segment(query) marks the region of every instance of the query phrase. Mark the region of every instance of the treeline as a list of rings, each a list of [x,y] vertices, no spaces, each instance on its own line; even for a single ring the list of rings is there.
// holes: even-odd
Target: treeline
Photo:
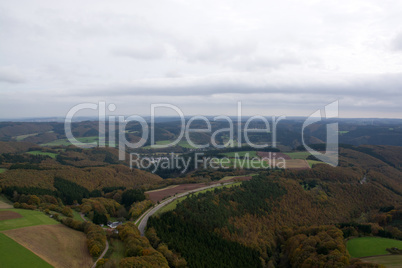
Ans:
[[[58,177],[76,184],[85,188],[89,191],[90,196],[98,196],[104,187],[108,191],[113,191],[113,186],[119,189],[138,188],[148,189],[159,183],[163,183],[162,178],[156,175],[138,169],[134,169],[121,165],[102,167],[79,168],[68,166],[62,166],[52,159],[49,159],[38,164],[39,169],[13,169],[0,174],[0,187],[4,188],[16,186],[22,188],[28,188],[35,187],[55,191],[54,184],[54,178]],[[91,194],[95,189],[96,191]]]
[[[148,239],[153,248],[162,253],[167,260],[170,267],[179,268],[184,267],[182,268],[187,267],[187,263],[186,261],[180,254],[169,249],[167,245],[161,241],[156,232],[154,228],[148,228],[147,233],[146,231],[146,236]]]
[[[56,199],[55,197],[48,195],[39,195],[41,196],[33,195],[17,194],[15,193],[11,200],[14,201],[14,208],[19,208],[33,210],[39,209],[39,210],[44,212],[49,215],[51,211],[55,212],[59,212],[67,217],[73,217],[73,212],[71,208],[63,205],[60,199]],[[55,214],[57,219],[59,214]]]
[[[65,225],[76,230],[81,231],[85,233],[87,237],[87,241],[88,249],[92,257],[97,257],[102,253],[106,246],[106,235],[103,229],[99,226],[90,222],[82,222],[75,220],[71,218],[64,218],[60,221]]]
[[[80,212],[84,214],[91,220],[96,224],[106,224],[110,219],[110,217],[114,217],[118,218],[118,220],[122,221],[126,220],[128,214],[124,206],[118,203],[114,200],[101,197],[96,198],[82,199],[82,204],[77,208]]]
[[[303,227],[295,231],[290,231],[286,234],[289,236],[284,243],[283,257],[281,258],[279,266],[282,267],[344,267],[349,265],[349,255],[344,244],[342,231],[334,226],[313,226],[311,227]]]
[[[117,229],[119,231],[119,235],[120,239],[124,242],[125,250],[124,258],[120,261],[119,267],[125,268],[134,267],[169,267],[168,262],[165,257],[151,246],[147,238],[141,236],[135,224],[131,222],[118,226]]]
[[[54,187],[58,190],[57,193],[60,197],[65,203],[66,204],[70,205],[74,204],[74,201],[81,203],[83,198],[88,198],[89,196],[89,191],[85,188],[73,182],[64,179],[59,177],[55,177],[54,180]]]

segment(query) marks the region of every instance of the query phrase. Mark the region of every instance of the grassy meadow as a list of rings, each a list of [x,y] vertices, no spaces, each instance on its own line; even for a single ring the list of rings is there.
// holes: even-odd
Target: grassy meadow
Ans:
[[[55,159],[58,154],[54,153],[47,152],[37,151],[31,151],[26,153],[29,153],[27,154],[38,155],[45,155],[50,157],[54,159]]]
[[[60,224],[59,222],[53,219],[46,215],[42,212],[38,211],[19,209],[1,209],[0,211],[12,211],[18,213],[23,217],[21,218],[12,219],[4,220],[0,221],[0,231],[2,231],[37,225],[49,225]]]
[[[402,241],[391,239],[375,237],[361,237],[359,238],[352,239],[347,242],[347,248],[351,256],[355,258],[389,254],[386,248],[396,247],[402,250]]]
[[[36,268],[47,268],[47,267],[51,268],[52,266],[35,254],[4,234],[0,232],[0,267],[17,268],[25,267]]]

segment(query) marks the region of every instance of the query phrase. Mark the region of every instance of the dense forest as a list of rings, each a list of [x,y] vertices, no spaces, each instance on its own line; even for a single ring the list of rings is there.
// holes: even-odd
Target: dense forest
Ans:
[[[402,203],[399,180],[402,176],[400,170],[374,157],[372,151],[389,159],[401,157],[401,150],[391,150],[387,152],[384,147],[368,150],[359,148],[355,150],[348,148],[341,148],[341,164],[338,168],[319,164],[310,170],[294,171],[285,170],[268,172],[238,186],[189,197],[177,205],[176,209],[150,219],[149,225],[155,229],[158,236],[171,247],[181,253],[186,259],[191,267],[231,267],[235,263],[242,263],[242,267],[343,267],[347,266],[360,267],[357,261],[349,258],[343,239],[352,235],[374,235],[400,239],[401,232],[395,225],[399,223],[400,213],[396,207],[401,207]],[[365,175],[368,180],[362,182]]]

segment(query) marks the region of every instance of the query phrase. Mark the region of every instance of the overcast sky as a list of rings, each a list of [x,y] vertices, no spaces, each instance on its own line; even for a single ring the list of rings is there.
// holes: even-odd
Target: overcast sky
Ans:
[[[402,0],[306,1],[233,1],[188,0],[138,1],[44,1],[26,0],[16,1],[0,0],[0,118],[44,116],[65,116],[71,107],[80,103],[104,101],[117,105],[114,115],[150,114],[150,103],[169,103],[181,108],[186,115],[236,115],[237,101],[242,101],[244,115],[309,115],[332,101],[340,100],[340,117],[377,117],[402,118]]]

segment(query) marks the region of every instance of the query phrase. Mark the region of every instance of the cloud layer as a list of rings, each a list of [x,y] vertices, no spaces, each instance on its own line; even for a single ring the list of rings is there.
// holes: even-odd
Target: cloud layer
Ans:
[[[341,117],[401,117],[402,85],[402,30],[399,26],[402,7],[400,1],[304,1],[282,1],[278,3],[263,1],[192,1],[172,0],[137,3],[132,1],[84,1],[71,1],[64,3],[52,1],[25,1],[0,3],[0,40],[0,118],[36,116],[64,116],[71,107],[81,102],[105,101],[116,104],[118,112],[124,114],[149,114],[150,103],[167,102],[180,107],[189,114],[234,114],[237,101],[242,101],[248,114],[266,114],[307,115],[334,100],[340,100]]]

